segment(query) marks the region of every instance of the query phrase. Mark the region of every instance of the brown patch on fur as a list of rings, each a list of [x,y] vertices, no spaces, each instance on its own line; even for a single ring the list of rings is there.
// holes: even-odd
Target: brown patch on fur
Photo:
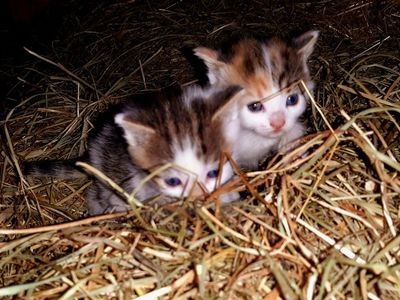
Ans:
[[[237,87],[229,87],[212,95],[212,100],[206,100],[201,98],[183,99],[190,96],[161,95],[157,98],[141,102],[137,101],[130,103],[130,107],[127,108],[127,118],[132,122],[140,124],[144,127],[151,127],[153,132],[139,132],[137,139],[141,145],[133,145],[128,149],[133,162],[139,167],[145,170],[153,170],[158,167],[174,161],[175,150],[184,150],[188,146],[195,149],[198,158],[204,161],[218,161],[221,151],[227,151],[230,147],[225,139],[220,118],[214,118],[214,115],[227,104],[240,89]]]
[[[302,80],[306,83],[311,81],[306,61],[308,56],[305,56],[304,51],[310,54],[313,48],[317,36],[315,32],[309,32],[300,40],[305,40],[302,45],[300,42],[290,44],[279,38],[275,38],[262,42],[255,39],[246,38],[219,52],[218,61],[213,63],[213,67],[218,70],[217,75],[221,76],[221,80],[228,84],[241,85],[249,94],[255,98],[261,99],[270,95],[273,88],[282,89],[288,87],[293,83]],[[265,47],[269,57],[265,60],[263,47]],[[295,45],[300,45],[304,47],[300,49]],[[216,54],[210,49],[211,53]]]
[[[161,138],[159,134],[154,134],[146,140],[142,147],[129,147],[129,152],[132,158],[136,163],[139,167],[145,170],[152,170],[165,164],[173,159],[171,151],[169,146],[165,138]]]
[[[221,152],[226,151],[230,152],[231,146],[225,139],[222,128],[224,122],[218,116],[223,113],[229,105],[229,103],[233,102],[234,97],[240,88],[233,86],[213,95],[213,100],[208,102],[212,105],[205,105],[204,99],[199,99],[191,104],[192,108],[191,117],[194,135],[193,136],[196,143],[197,155],[205,161],[217,161]]]
[[[263,55],[263,51],[260,44],[257,40],[253,39],[244,39],[233,46],[231,59],[227,62],[239,73],[243,80],[244,79],[250,76],[253,76],[258,69],[265,68],[265,63]]]
[[[261,46],[256,40],[252,39],[245,39],[237,44],[234,48],[234,52],[235,54],[232,60],[232,65],[236,66],[236,69],[241,71],[240,73],[245,77],[251,76],[255,73],[257,69],[264,68],[265,64],[262,51]]]
[[[248,79],[248,81],[246,89],[257,99],[261,99],[265,97],[271,93],[272,89],[272,83],[269,79],[265,74],[259,74],[256,74]]]
[[[272,83],[270,79],[268,67],[265,61],[262,45],[260,42],[254,39],[244,39],[233,45],[229,55],[223,55],[219,58],[226,61],[225,69],[225,73],[229,74],[229,83],[239,85],[245,88],[253,97],[262,98],[269,94],[272,88]]]
[[[272,79],[275,85],[282,89],[299,80],[310,81],[310,78],[307,66],[303,56],[297,52],[298,50],[290,46],[279,38],[274,38],[266,42],[266,45],[270,54]]]

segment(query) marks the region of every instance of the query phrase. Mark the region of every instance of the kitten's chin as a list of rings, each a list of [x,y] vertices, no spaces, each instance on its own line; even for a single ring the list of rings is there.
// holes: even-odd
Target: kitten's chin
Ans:
[[[277,139],[281,137],[281,136],[285,134],[285,132],[283,131],[276,132],[274,131],[256,131],[257,133],[258,134],[265,138],[272,139]]]
[[[296,125],[289,127],[291,128],[286,128],[279,131],[265,130],[267,131],[260,132],[256,132],[266,138],[273,139],[279,139],[283,137],[290,136],[295,136],[291,140],[295,139],[302,135],[302,134],[304,130],[302,125],[300,124],[294,124]]]
[[[267,136],[270,138],[278,139],[282,137],[284,135],[285,135],[286,132],[285,131],[282,131],[278,132],[272,132]]]

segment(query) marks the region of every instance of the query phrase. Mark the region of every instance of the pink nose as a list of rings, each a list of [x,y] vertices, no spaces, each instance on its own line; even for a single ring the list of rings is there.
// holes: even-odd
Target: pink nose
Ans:
[[[270,124],[274,131],[278,131],[282,129],[284,127],[285,123],[285,117],[283,113],[281,112],[277,112],[273,114],[272,114],[270,118]]]

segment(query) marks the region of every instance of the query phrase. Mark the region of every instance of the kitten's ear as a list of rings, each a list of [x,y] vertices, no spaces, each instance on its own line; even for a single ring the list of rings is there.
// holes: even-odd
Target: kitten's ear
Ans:
[[[198,47],[193,49],[193,53],[198,57],[203,60],[206,65],[208,69],[208,79],[210,83],[210,84],[214,84],[219,76],[219,69],[224,66],[225,66],[225,63],[219,60],[219,55],[218,51],[215,50],[210,48],[204,47]]]
[[[204,60],[194,53],[194,48],[189,46],[184,46],[180,48],[180,50],[182,54],[193,68],[194,74],[198,81],[198,84],[203,87],[205,86],[209,83],[208,74],[208,68]]]
[[[149,138],[155,134],[155,130],[150,127],[136,122],[129,119],[127,113],[118,113],[114,119],[116,124],[117,124],[122,128],[124,132],[124,136],[127,142],[131,146],[139,146],[146,142]]]
[[[194,54],[200,58],[207,63],[214,64],[219,62],[218,57],[219,56],[218,51],[214,50],[210,48],[204,47],[198,47],[193,49]]]
[[[294,47],[297,49],[297,53],[301,55],[306,62],[307,60],[312,53],[314,49],[317,40],[319,36],[319,31],[315,30],[311,31],[309,31],[294,39],[293,42]]]
[[[243,88],[239,86],[230,86],[225,89],[224,90],[219,92],[214,95],[212,101],[209,101],[214,105],[213,110],[212,121],[214,121],[218,119],[227,109],[233,105],[243,90]]]

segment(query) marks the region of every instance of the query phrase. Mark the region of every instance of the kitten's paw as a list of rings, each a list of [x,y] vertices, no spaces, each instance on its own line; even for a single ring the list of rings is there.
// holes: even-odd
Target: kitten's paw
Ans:
[[[219,196],[219,200],[221,201],[221,203],[227,204],[225,203],[230,203],[236,201],[238,201],[240,198],[240,194],[237,192],[230,192],[223,194]]]

